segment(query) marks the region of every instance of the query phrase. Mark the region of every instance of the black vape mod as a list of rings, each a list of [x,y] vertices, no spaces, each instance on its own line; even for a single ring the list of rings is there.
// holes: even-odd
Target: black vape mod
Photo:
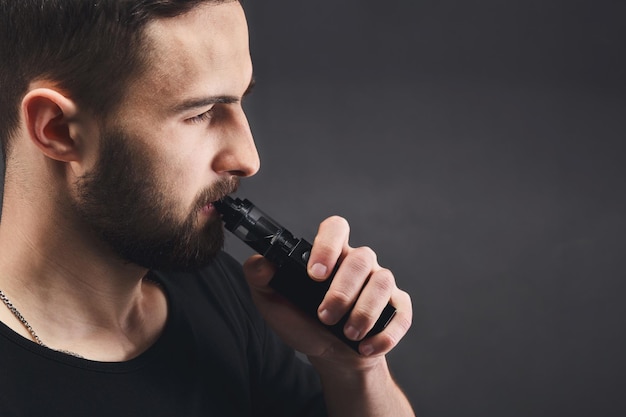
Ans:
[[[222,216],[226,229],[277,266],[277,270],[269,285],[305,312],[319,321],[317,313],[318,308],[330,285],[333,276],[322,282],[312,280],[307,273],[307,265],[312,245],[304,239],[295,238],[291,233],[256,207],[248,200],[233,199],[227,196],[221,200],[213,203]],[[343,330],[349,316],[349,312],[336,324],[331,326],[325,325],[334,335],[358,352],[358,342],[352,341],[345,336]],[[382,314],[366,337],[376,334],[383,330],[394,316],[396,309],[388,303]]]

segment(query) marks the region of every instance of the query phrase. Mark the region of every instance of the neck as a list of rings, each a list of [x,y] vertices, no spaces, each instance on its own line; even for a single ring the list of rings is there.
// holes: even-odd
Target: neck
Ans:
[[[93,235],[63,220],[63,216],[46,216],[43,211],[25,207],[15,208],[5,205],[0,226],[0,288],[28,321],[46,345],[54,349],[72,351],[91,359],[119,361],[137,355],[154,341],[164,325],[166,314],[165,296],[157,286],[142,280],[148,270],[119,259]],[[0,320],[25,337],[32,338],[24,326],[11,316],[7,308],[0,311]]]

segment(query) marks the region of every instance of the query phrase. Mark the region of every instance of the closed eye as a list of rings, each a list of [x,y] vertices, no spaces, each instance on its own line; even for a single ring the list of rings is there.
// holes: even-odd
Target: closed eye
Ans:
[[[186,119],[187,122],[194,124],[196,124],[210,121],[213,117],[214,107],[212,107],[212,108],[196,116]]]

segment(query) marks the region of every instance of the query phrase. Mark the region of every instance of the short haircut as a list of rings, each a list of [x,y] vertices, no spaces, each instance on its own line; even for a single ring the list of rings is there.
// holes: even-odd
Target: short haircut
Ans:
[[[117,105],[123,100],[125,88],[147,68],[148,56],[144,29],[148,23],[156,19],[175,17],[186,13],[203,3],[224,3],[228,0],[0,0],[0,115],[0,144],[4,159],[10,149],[10,141],[18,126],[21,101],[33,80],[49,80],[81,106],[104,118],[116,110]]]

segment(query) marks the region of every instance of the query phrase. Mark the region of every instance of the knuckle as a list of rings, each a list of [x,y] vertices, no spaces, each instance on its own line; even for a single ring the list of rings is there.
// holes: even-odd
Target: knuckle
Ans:
[[[328,226],[332,228],[345,228],[349,230],[349,225],[348,221],[344,218],[340,216],[336,215],[334,215],[329,217],[322,222],[323,225]]]
[[[373,263],[377,261],[377,256],[375,251],[371,248],[367,246],[363,246],[355,249],[355,253]]]
[[[348,264],[350,271],[353,275],[363,275],[368,274],[370,268],[369,267],[367,260],[360,258],[352,258]]]
[[[407,292],[401,291],[400,290],[399,300],[405,308],[409,315],[412,315],[412,302],[411,297]]]
[[[373,309],[372,309],[366,306],[359,308],[355,307],[351,314],[350,321],[356,324],[360,327],[369,327],[370,324],[373,325],[375,321],[376,317],[373,313]]]
[[[370,248],[364,247],[354,249],[350,256],[349,263],[351,270],[355,273],[366,273],[371,271],[376,261],[376,255]]]
[[[318,258],[327,259],[331,259],[333,256],[335,252],[332,246],[329,245],[324,242],[320,242],[316,241],[316,245],[314,246],[316,254]]]
[[[395,347],[399,341],[399,338],[391,332],[385,332],[381,334],[380,333],[379,347],[384,351],[388,351]]]
[[[412,316],[408,315],[400,314],[398,318],[397,316],[398,321],[398,325],[403,332],[403,334],[407,332],[410,328],[412,324]]]
[[[352,302],[352,296],[346,291],[342,289],[330,289],[325,298],[331,303],[340,305],[344,307],[350,305]]]
[[[380,291],[381,293],[390,294],[395,287],[395,280],[391,271],[384,269],[377,272],[375,279],[370,280],[370,285],[374,286],[376,290]]]

